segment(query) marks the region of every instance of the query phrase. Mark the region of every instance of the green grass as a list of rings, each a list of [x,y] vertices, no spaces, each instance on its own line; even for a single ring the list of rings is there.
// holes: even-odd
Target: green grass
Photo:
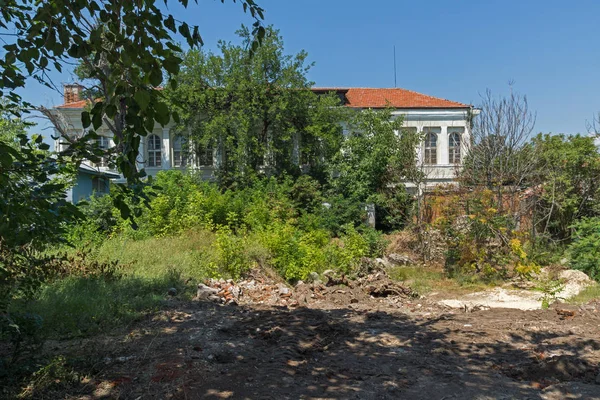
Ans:
[[[404,266],[400,267],[392,267],[389,272],[391,279],[403,282],[407,284],[419,294],[425,294],[431,291],[435,283],[445,279],[444,273],[427,267],[417,266]]]
[[[160,309],[166,301],[169,288],[177,288],[179,298],[190,298],[194,293],[195,284],[210,276],[210,263],[216,258],[213,246],[214,234],[203,231],[191,231],[176,237],[154,238],[136,241],[119,237],[107,240],[92,256],[99,260],[119,260],[123,265],[123,278],[110,281],[100,278],[89,278],[78,276],[72,276],[44,285],[34,299],[29,301],[15,301],[10,311],[37,314],[43,318],[43,333],[48,337],[84,336],[120,328],[150,312]]]
[[[107,281],[101,278],[69,277],[45,286],[32,302],[17,302],[13,305],[14,311],[26,312],[36,314],[42,317],[44,334],[51,337],[83,336],[113,329],[127,324],[141,317],[146,313],[160,308],[164,302],[168,288],[174,286],[182,289],[178,276],[165,274],[161,279],[145,279],[132,276],[113,281]]]
[[[125,273],[146,278],[160,278],[169,270],[176,270],[185,278],[190,278],[199,280],[207,277],[211,271],[209,265],[217,258],[214,247],[215,235],[207,231],[189,231],[177,236],[136,240],[118,237],[107,240],[98,250],[95,257],[100,260],[117,260],[125,266]]]
[[[591,301],[600,299],[600,284],[596,283],[587,287],[577,295],[568,300],[569,302],[575,304],[583,304],[587,303]]]
[[[398,266],[390,269],[389,274],[391,279],[399,281],[409,286],[418,293],[422,295],[432,291],[456,294],[460,294],[483,290],[491,286],[489,284],[460,276],[462,277],[449,278],[442,268],[423,266]]]

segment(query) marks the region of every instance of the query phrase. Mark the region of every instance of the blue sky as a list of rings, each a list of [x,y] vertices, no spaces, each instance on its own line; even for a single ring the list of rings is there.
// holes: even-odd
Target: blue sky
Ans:
[[[513,81],[515,90],[528,96],[530,107],[537,112],[536,132],[586,133],[586,125],[600,109],[600,34],[597,27],[600,20],[600,0],[559,1],[551,0],[511,0],[461,1],[424,0],[414,1],[386,0],[256,0],[265,10],[265,23],[280,29],[288,53],[295,53],[302,49],[308,52],[310,60],[317,63],[308,76],[317,86],[394,87],[393,49],[396,45],[398,86],[431,95],[477,105],[483,92],[488,88],[497,94],[508,94],[508,82]],[[214,49],[218,39],[236,41],[235,32],[242,22],[251,23],[251,19],[242,12],[240,5],[228,0],[223,4],[218,0],[199,0],[199,5],[191,4],[188,10],[172,6],[171,11],[180,19],[199,26],[207,48]],[[46,105],[55,105],[63,102],[58,94],[33,83],[24,94],[28,99]],[[57,83],[71,80],[67,74],[56,75]]]

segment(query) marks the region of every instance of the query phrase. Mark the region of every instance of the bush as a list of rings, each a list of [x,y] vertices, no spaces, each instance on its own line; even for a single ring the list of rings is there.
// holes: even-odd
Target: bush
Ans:
[[[595,280],[600,281],[600,217],[595,217],[591,218],[583,218],[571,226],[573,230],[573,241],[569,246],[567,251],[573,268],[583,271]]]
[[[139,228],[135,231],[123,224],[123,220],[112,220],[116,213],[107,200],[93,198],[89,204],[81,207],[86,216],[86,222],[71,228],[71,236],[80,236],[78,247],[94,245],[100,250],[107,236],[116,235],[134,240],[173,236],[177,237],[200,231],[210,235],[210,251],[202,251],[194,256],[194,263],[204,276],[226,276],[238,279],[254,266],[269,263],[287,280],[294,281],[307,278],[311,272],[322,272],[327,269],[337,269],[349,274],[363,256],[381,256],[386,244],[379,232],[363,226],[355,228],[364,213],[364,207],[342,196],[335,196],[330,208],[324,207],[319,183],[310,177],[302,176],[294,182],[289,178],[255,180],[252,185],[236,190],[220,190],[217,185],[197,179],[194,175],[172,170],[157,173],[149,206],[138,219]]]
[[[514,230],[514,224],[511,215],[501,212],[494,207],[493,193],[487,189],[457,196],[442,211],[442,216],[436,220],[435,225],[439,228],[446,239],[448,249],[446,255],[446,270],[451,277],[475,275],[487,281],[493,281],[506,278],[514,274],[522,278],[529,278],[534,273],[539,272],[539,265],[532,261],[524,249],[528,241],[526,235]]]

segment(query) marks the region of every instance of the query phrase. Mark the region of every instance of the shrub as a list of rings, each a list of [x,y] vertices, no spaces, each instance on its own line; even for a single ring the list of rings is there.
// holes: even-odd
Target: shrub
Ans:
[[[477,275],[487,281],[493,281],[497,279],[503,279],[514,274],[527,280],[534,273],[539,272],[540,266],[531,260],[525,249],[528,239],[524,234],[515,230],[513,220],[510,214],[502,212],[494,207],[493,193],[488,190],[483,190],[456,196],[453,202],[448,203],[442,211],[442,216],[436,220],[435,224],[441,231],[446,239],[448,247],[446,255],[446,269],[450,276]]]
[[[600,217],[595,217],[591,218],[583,218],[571,226],[573,230],[573,241],[569,246],[567,251],[573,268],[583,271],[595,280],[600,281]]]

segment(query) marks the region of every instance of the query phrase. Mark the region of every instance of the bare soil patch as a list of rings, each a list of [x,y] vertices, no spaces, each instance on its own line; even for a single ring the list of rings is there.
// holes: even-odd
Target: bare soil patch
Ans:
[[[77,384],[32,395],[37,399],[415,399],[600,399],[600,304],[592,303],[566,312],[561,308],[525,311],[513,309],[469,310],[448,309],[426,299],[413,297],[408,289],[375,273],[349,285],[304,284],[292,289],[254,277],[254,291],[242,288],[243,294],[229,306],[208,300],[184,302],[173,299],[167,309],[139,323],[126,333],[80,340],[46,343],[43,352],[46,356],[56,353],[77,361],[85,378]]]

